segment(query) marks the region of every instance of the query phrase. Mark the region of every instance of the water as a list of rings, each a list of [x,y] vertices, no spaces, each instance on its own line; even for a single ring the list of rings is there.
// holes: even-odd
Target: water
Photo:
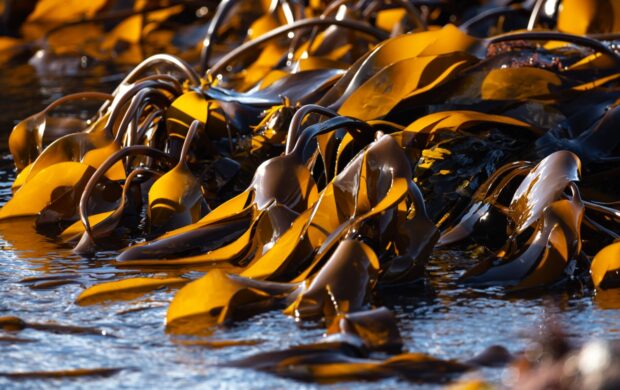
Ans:
[[[122,368],[120,372],[108,377],[53,380],[10,380],[0,377],[0,388],[34,388],[56,386],[75,388],[242,388],[314,388],[318,386],[278,378],[254,371],[217,367],[218,363],[249,356],[257,352],[284,348],[291,345],[316,341],[322,334],[322,329],[301,329],[289,318],[278,312],[266,313],[217,332],[211,338],[225,340],[261,340],[261,344],[217,349],[180,344],[182,340],[164,333],[164,317],[173,293],[163,290],[134,301],[84,307],[75,305],[74,301],[84,287],[134,272],[114,269],[110,264],[115,254],[108,253],[89,260],[73,255],[69,250],[34,232],[29,222],[0,223],[0,316],[17,316],[29,322],[95,327],[103,331],[100,335],[58,334],[29,328],[17,333],[0,332],[0,372],[64,370],[76,368]],[[474,262],[455,252],[445,251],[436,254],[430,263],[430,284],[425,288],[405,290],[383,298],[384,304],[396,311],[406,347],[409,351],[424,352],[441,358],[467,359],[491,345],[500,343],[514,353],[523,350],[532,339],[543,335],[544,325],[552,321],[560,323],[575,343],[591,338],[616,338],[620,328],[620,291],[613,291],[593,296],[589,293],[551,293],[530,297],[506,297],[498,290],[476,290],[459,286],[455,279]],[[121,78],[121,73],[104,77],[37,77],[30,67],[0,70],[0,118],[2,158],[0,162],[0,202],[5,203],[10,196],[10,185],[14,175],[6,144],[9,130],[17,120],[37,111],[63,94],[85,90],[110,91]],[[396,378],[373,383],[345,383],[330,386],[334,388],[392,388],[403,385]],[[467,373],[467,377],[482,377],[498,384],[510,377],[507,369],[486,369],[480,372]],[[63,282],[49,286],[37,278],[49,278],[55,275]],[[26,342],[2,341],[2,335],[23,338]]]

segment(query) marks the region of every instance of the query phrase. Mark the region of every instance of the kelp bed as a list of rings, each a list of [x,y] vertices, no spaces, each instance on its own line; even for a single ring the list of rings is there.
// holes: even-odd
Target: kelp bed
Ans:
[[[5,204],[0,211],[0,231],[5,249],[0,260],[0,384],[14,385],[48,381],[109,386],[243,385],[249,387],[280,387],[310,383],[366,381],[390,388],[404,383],[446,384],[540,388],[556,381],[567,389],[615,384],[620,347],[610,342],[582,343],[591,338],[613,339],[620,306],[620,210],[618,197],[620,57],[615,45],[620,2],[612,1],[456,2],[444,1],[303,1],[137,2],[128,8],[103,1],[63,8],[48,0],[31,3],[17,30],[7,22],[4,31],[20,38],[2,37],[3,120],[9,120],[31,106],[18,103],[29,92],[46,105],[17,123],[8,137],[8,152],[1,171]],[[7,7],[4,14],[18,19],[19,7]],[[80,42],[67,38],[82,33]]]

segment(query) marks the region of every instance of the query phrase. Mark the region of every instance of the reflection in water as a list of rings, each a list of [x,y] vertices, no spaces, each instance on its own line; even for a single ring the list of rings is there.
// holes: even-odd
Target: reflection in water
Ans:
[[[593,300],[597,307],[603,310],[609,310],[620,309],[620,289],[611,289],[609,290],[597,290],[594,296]]]

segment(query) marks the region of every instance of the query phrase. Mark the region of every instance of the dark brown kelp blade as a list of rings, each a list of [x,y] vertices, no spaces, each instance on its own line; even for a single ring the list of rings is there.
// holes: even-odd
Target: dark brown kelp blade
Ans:
[[[226,364],[226,366],[249,368],[267,372],[278,376],[290,378],[306,382],[331,383],[341,381],[353,381],[358,380],[374,381],[390,377],[394,377],[414,382],[423,382],[432,383],[445,381],[470,369],[468,365],[452,361],[438,359],[422,353],[406,353],[393,356],[384,360],[368,358],[360,355],[356,348],[349,344],[328,342],[296,346],[286,350],[262,353],[240,360]]]
[[[340,314],[334,318],[332,322],[327,329],[327,336],[330,337],[344,335],[348,337],[353,336],[359,338],[363,346],[369,351],[383,351],[393,353],[398,353],[402,352],[403,346],[403,342],[394,312],[391,311],[384,307],[376,309]]]
[[[368,300],[368,295],[376,283],[379,269],[379,261],[372,249],[362,242],[351,240],[342,240],[330,258],[316,275],[306,282],[304,288],[295,301],[285,312],[294,316],[299,319],[308,319],[324,317],[328,323],[336,314],[359,311]]]
[[[317,199],[317,193],[316,184],[309,170],[304,165],[304,152],[311,139],[318,134],[328,132],[340,127],[348,127],[354,130],[364,123],[345,117],[337,117],[304,130],[294,149],[290,153],[267,160],[258,167],[249,188],[241,194],[220,206],[209,215],[193,224],[168,233],[160,238],[139,246],[129,248],[119,256],[119,260],[152,259],[158,257],[177,258],[191,254],[205,253],[205,242],[214,241],[209,239],[210,227],[225,217],[243,213],[248,218],[246,228],[251,226],[249,219],[253,219],[258,212],[273,204],[279,207],[285,207],[295,213],[300,213],[308,209]],[[212,250],[218,247],[208,246]],[[271,218],[276,214],[270,213]],[[226,244],[231,241],[219,243]],[[178,250],[183,247],[183,251]]]
[[[45,140],[49,143],[50,139],[52,141],[64,135],[81,131],[87,128],[87,122],[71,117],[65,118],[48,116],[48,113],[59,106],[71,101],[87,99],[106,100],[111,100],[112,96],[107,94],[94,92],[86,92],[68,95],[56,100],[42,111],[31,116],[18,123],[13,129],[9,137],[9,149],[12,155],[17,168],[20,171],[33,162],[43,149]]]
[[[573,180],[578,180],[579,168],[579,161],[575,155],[569,152],[556,152],[541,162],[527,175],[518,188],[508,211],[508,215],[515,225],[510,240],[514,240],[531,225],[535,224],[533,232],[529,233],[529,238],[524,243],[522,248],[513,248],[510,241],[504,246],[497,259],[493,256],[470,270],[463,276],[463,280],[472,283],[509,285],[513,290],[549,286],[560,281],[565,277],[570,275],[570,269],[581,249],[581,239],[580,232],[584,209],[579,192]],[[568,188],[573,193],[570,199],[561,199]]]
[[[503,165],[487,179],[476,191],[472,197],[473,202],[456,223],[445,230],[438,241],[438,246],[445,246],[459,242],[469,237],[477,230],[485,230],[484,222],[489,218],[490,213],[497,212],[494,208],[506,208],[502,204],[497,204],[499,199],[510,184],[520,179],[520,177],[526,175],[532,169],[532,164],[527,162],[517,162]]]
[[[560,198],[570,182],[575,182],[579,180],[580,170],[581,165],[579,159],[575,154],[565,151],[560,151],[552,154],[541,161],[524,179],[515,192],[508,211],[508,215],[514,223],[512,230],[515,234],[519,234],[533,224],[540,216],[544,208],[552,202]]]
[[[110,377],[124,370],[123,368],[86,368],[82,369],[73,369],[53,371],[37,371],[15,372],[0,372],[0,377],[2,377],[14,380],[56,379],[74,379],[78,380],[85,377]]]

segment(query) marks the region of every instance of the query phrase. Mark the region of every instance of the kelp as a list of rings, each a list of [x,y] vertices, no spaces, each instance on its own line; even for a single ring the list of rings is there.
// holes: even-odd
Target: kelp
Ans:
[[[268,352],[255,355],[248,358],[229,363],[225,366],[245,368],[251,368],[284,377],[309,382],[330,383],[340,381],[348,381],[359,380],[372,381],[394,376],[404,380],[421,383],[439,383],[469,370],[470,366],[454,361],[440,359],[421,353],[403,353],[384,359],[370,358],[359,353],[354,346],[345,342],[336,342],[325,341],[320,343],[295,346],[287,350]]]
[[[383,306],[383,294],[426,294],[413,286],[430,284],[428,260],[440,248],[473,255],[456,283],[497,289],[506,294],[578,287],[587,292],[596,289],[602,303],[605,290],[619,287],[618,241],[620,234],[616,179],[620,139],[617,135],[620,55],[604,40],[615,40],[617,8],[613,1],[564,1],[553,11],[541,1],[498,6],[490,2],[324,1],[224,1],[210,3],[140,1],[111,10],[113,2],[103,1],[64,7],[50,0],[27,3],[20,17],[15,9],[5,9],[17,24],[1,28],[21,39],[0,40],[0,62],[16,53],[40,50],[31,62],[41,71],[56,60],[82,54],[118,64],[137,64],[111,93],[85,92],[64,96],[14,126],[8,144],[16,169],[12,198],[0,210],[0,219],[17,227],[4,238],[26,248],[22,225],[26,224],[84,256],[96,256],[103,248],[119,251],[110,268],[126,270],[97,285],[69,274],[23,280],[32,289],[47,289],[74,282],[86,286],[76,299],[78,306],[132,300],[161,289],[175,291],[166,313],[166,328],[180,344],[216,348],[255,344],[253,340],[211,340],[211,334],[258,314],[278,310],[303,326],[325,327],[325,337],[319,342],[265,352],[223,364],[228,367],[250,368],[301,381],[318,382],[396,378],[416,382],[444,383],[474,368],[506,364],[515,356],[498,345],[462,362],[407,351],[394,313]],[[31,328],[70,333],[81,329],[55,327],[4,316],[0,321],[3,330]],[[22,377],[72,377],[91,372],[25,372]],[[98,109],[86,116],[52,114],[54,110],[72,111],[101,102]],[[37,31],[46,31],[42,41],[32,41]],[[16,380],[20,373],[0,373]],[[172,53],[147,56],[152,50]],[[118,315],[145,308],[131,307]],[[207,339],[184,339],[207,334]]]
[[[131,299],[153,290],[160,289],[163,287],[177,287],[186,284],[189,280],[182,278],[131,278],[118,281],[99,284],[92,286],[80,294],[80,296],[76,299],[76,303],[80,305],[89,305],[105,301],[111,299],[117,299],[121,297],[125,299]]]
[[[65,379],[89,377],[107,377],[112,376],[122,371],[122,368],[86,368],[82,369],[74,369],[54,371],[40,371],[18,372],[0,372],[0,377],[3,377],[15,380],[49,379]]]

